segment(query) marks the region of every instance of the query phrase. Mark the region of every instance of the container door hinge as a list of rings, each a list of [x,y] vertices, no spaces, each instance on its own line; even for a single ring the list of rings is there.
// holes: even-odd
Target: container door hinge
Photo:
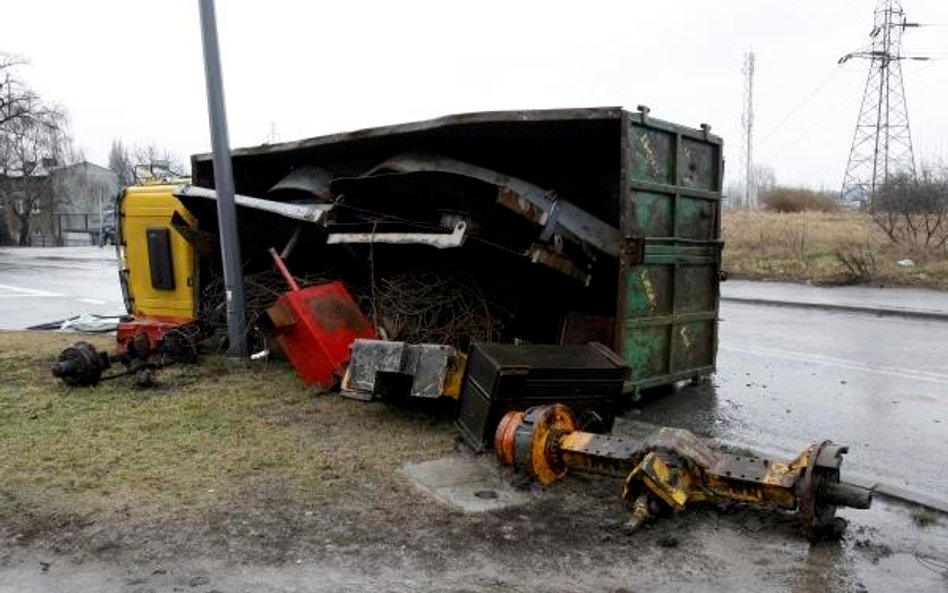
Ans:
[[[644,262],[645,252],[645,238],[628,235],[623,238],[621,253],[621,261],[624,266],[633,266],[638,265]]]

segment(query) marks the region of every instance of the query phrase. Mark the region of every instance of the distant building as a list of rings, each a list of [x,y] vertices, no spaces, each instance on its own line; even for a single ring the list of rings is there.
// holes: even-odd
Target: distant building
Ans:
[[[48,161],[41,164],[29,177],[17,176],[0,176],[0,196],[6,209],[4,218],[11,238],[15,244],[21,236],[21,218],[29,208],[29,244],[53,246],[94,244],[99,243],[103,212],[113,207],[118,188],[118,176],[114,171],[85,161],[70,165],[56,167],[53,162]]]

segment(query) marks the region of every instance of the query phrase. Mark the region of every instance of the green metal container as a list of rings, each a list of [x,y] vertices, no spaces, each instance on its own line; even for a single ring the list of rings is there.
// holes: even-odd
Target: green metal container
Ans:
[[[237,193],[265,198],[298,167],[319,167],[334,179],[314,193],[329,201],[348,193],[380,164],[395,155],[422,153],[455,159],[496,173],[495,181],[514,177],[577,207],[616,230],[618,258],[599,255],[590,274],[593,280],[585,285],[522,258],[531,239],[502,251],[474,239],[458,250],[397,251],[377,246],[373,270],[382,275],[385,252],[394,253],[390,265],[439,263],[445,268],[460,267],[508,298],[504,306],[526,330],[515,337],[529,343],[582,343],[597,341],[609,345],[629,362],[633,373],[626,390],[635,393],[646,388],[706,376],[715,369],[721,252],[720,219],[723,143],[705,127],[690,128],[651,118],[645,108],[633,113],[618,107],[471,113],[232,151]],[[411,205],[418,196],[438,193],[440,208],[477,208],[482,222],[498,224],[510,214],[497,204],[510,188],[501,187],[499,199],[480,193],[452,203],[445,200],[458,185],[445,184],[447,176],[457,181],[456,171],[439,171],[433,159],[427,185],[388,197],[390,203]],[[251,224],[244,213],[246,236],[260,245],[283,245],[294,228],[277,223]],[[340,253],[310,247],[309,259],[296,258],[293,263],[296,273],[318,272]],[[196,186],[213,187],[212,156],[195,154],[191,161]],[[213,227],[217,204],[193,199],[185,204]],[[268,252],[252,250],[249,242],[242,254],[245,259],[256,257],[262,270],[272,265]],[[508,242],[518,240],[521,226],[485,231]],[[393,207],[401,217],[419,216],[420,209],[407,214]],[[372,185],[372,191],[385,191],[385,187]],[[361,274],[358,265],[347,268]]]
[[[721,261],[720,213],[723,164],[721,139],[708,133],[707,128],[696,130],[652,119],[644,111],[637,113],[624,112],[622,135],[622,211],[620,224],[628,245],[629,256],[620,269],[620,290],[617,320],[617,348],[632,367],[632,377],[625,390],[636,394],[642,389],[689,379],[695,380],[714,372],[717,347],[720,265]]]

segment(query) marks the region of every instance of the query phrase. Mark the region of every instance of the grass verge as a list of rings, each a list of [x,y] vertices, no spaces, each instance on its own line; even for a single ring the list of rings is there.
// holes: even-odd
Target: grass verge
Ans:
[[[308,506],[342,503],[353,490],[382,498],[400,489],[395,472],[400,463],[437,457],[453,450],[453,430],[443,416],[377,404],[369,404],[308,392],[287,365],[239,367],[221,358],[208,358],[199,366],[177,366],[160,371],[158,387],[146,390],[133,388],[131,380],[119,379],[91,388],[68,388],[52,377],[48,369],[61,349],[78,338],[74,335],[0,331],[0,519],[11,516],[24,506],[44,512],[87,514],[123,507],[151,507],[172,518],[184,509],[210,507],[260,488]],[[90,340],[106,349],[112,345],[112,338],[97,337]]]
[[[948,258],[935,254],[916,251],[891,243],[867,214],[858,212],[810,212],[788,213],[740,210],[730,210],[723,214],[723,234],[725,242],[723,267],[734,277],[753,279],[828,284],[867,284],[889,286],[912,286],[948,290]],[[909,258],[915,265],[904,267],[896,263]]]

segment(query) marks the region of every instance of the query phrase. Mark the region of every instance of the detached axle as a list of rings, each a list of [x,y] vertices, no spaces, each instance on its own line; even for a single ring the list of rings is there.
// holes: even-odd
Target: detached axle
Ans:
[[[679,511],[695,503],[737,502],[798,512],[804,535],[813,542],[837,527],[835,516],[837,507],[869,508],[872,498],[871,491],[840,482],[840,465],[847,448],[828,441],[810,445],[795,459],[788,461],[714,451],[688,430],[662,427],[640,440],[578,431],[575,415],[566,406],[555,404],[506,414],[498,426],[495,438],[495,451],[500,461],[532,476],[545,485],[562,478],[569,469],[626,477],[622,498],[632,506],[632,516],[627,526],[634,530],[645,522],[667,511]]]
[[[54,376],[61,379],[69,386],[86,386],[98,384],[104,371],[110,368],[111,364],[110,357],[105,353],[98,352],[92,344],[80,341],[65,349],[60,354],[58,360],[52,367],[51,371]]]
[[[197,362],[197,343],[201,335],[199,326],[195,324],[174,325],[165,323],[123,322],[119,328],[119,352],[112,354],[98,351],[92,344],[83,341],[77,342],[61,352],[56,363],[51,368],[52,374],[68,385],[74,387],[92,386],[104,381],[135,373],[140,386],[147,386],[152,383],[154,370],[178,362]],[[119,363],[125,368],[105,375],[114,363]]]

